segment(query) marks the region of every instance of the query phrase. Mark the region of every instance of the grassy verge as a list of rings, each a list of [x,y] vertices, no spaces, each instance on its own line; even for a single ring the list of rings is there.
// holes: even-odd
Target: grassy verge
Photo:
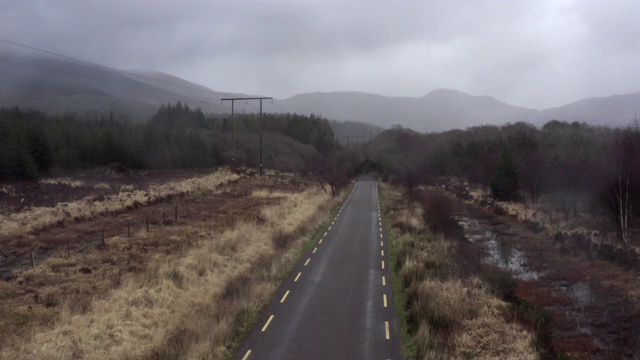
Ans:
[[[390,258],[391,264],[394,264],[391,274],[391,282],[393,287],[395,308],[398,319],[403,357],[405,359],[415,359],[416,355],[416,347],[415,340],[409,328],[409,320],[405,311],[407,305],[407,301],[399,272],[395,266],[397,263],[397,235],[393,228],[389,227],[389,216],[385,213],[383,219],[386,229],[388,229],[388,235],[390,247]],[[384,213],[384,203],[382,207]]]
[[[508,305],[494,296],[486,283],[466,269],[457,242],[442,235],[432,235],[425,223],[436,227],[442,223],[432,224],[434,210],[425,205],[408,202],[397,190],[381,184],[381,197],[389,229],[393,234],[393,279],[401,325],[405,359],[461,359],[476,358],[480,359],[501,358],[535,359],[539,357],[534,347],[534,336],[516,322],[506,320]],[[434,197],[439,202],[438,210],[442,209],[442,197]]]

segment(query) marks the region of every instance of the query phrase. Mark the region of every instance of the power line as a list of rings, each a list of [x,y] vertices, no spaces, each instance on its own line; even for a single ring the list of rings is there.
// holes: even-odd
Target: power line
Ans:
[[[198,91],[219,96],[223,94],[209,89],[204,89],[154,78],[122,70],[62,54],[21,43],[6,39],[0,37],[0,41],[5,43],[39,52],[92,66],[109,70],[135,77],[182,88]],[[148,91],[159,93],[157,97],[163,97],[168,100],[176,100],[170,96],[170,91],[158,88],[150,88],[143,86],[148,84],[135,85],[127,84],[111,80],[97,78],[65,71],[26,63],[14,60],[10,60],[5,58],[0,58],[0,60],[21,65],[53,72],[55,72],[86,79],[119,85],[126,88],[135,87]],[[211,105],[216,105],[210,102],[212,99],[191,95],[187,95],[192,99],[207,102]],[[270,98],[261,98],[264,99],[271,99],[271,103],[277,107],[284,113],[283,109]],[[26,75],[10,74],[5,72],[6,75],[28,78]],[[136,95],[148,98],[153,98],[151,95],[137,94]],[[253,105],[246,103],[251,109],[258,110]],[[62,84],[64,83],[60,81],[54,81],[47,79],[47,81]],[[118,91],[109,90],[111,93],[118,94]],[[221,103],[227,110],[230,107]],[[181,96],[181,94],[173,93],[177,96]]]
[[[53,69],[22,63],[20,65],[28,66],[42,69],[48,71],[57,72],[90,80],[99,81],[123,86],[124,89],[135,87],[142,89],[149,92],[155,92],[155,95],[149,95],[138,93],[132,94],[143,98],[154,99],[163,98],[168,101],[172,101],[176,100],[175,97],[172,97],[170,92],[157,88],[150,88],[137,85],[126,84],[108,80],[100,79]],[[0,71],[0,74],[28,79],[32,77],[22,74],[9,73],[5,71]],[[46,79],[42,79],[43,82],[54,84],[67,85],[68,83],[60,80]],[[126,92],[117,91],[110,89],[109,92],[115,95],[126,96],[131,96],[131,93],[127,94]],[[209,99],[191,96],[193,99],[204,102],[209,101]],[[0,58],[0,61],[7,61],[5,60]],[[179,94],[172,94],[179,97]]]

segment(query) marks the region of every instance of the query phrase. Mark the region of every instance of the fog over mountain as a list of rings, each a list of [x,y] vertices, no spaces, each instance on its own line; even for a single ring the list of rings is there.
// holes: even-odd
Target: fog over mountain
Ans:
[[[230,102],[222,102],[222,98],[244,96],[248,95],[215,91],[201,85],[161,72],[135,70],[121,71],[60,58],[19,56],[14,54],[0,54],[0,106],[9,107],[16,106],[36,108],[49,113],[78,112],[117,113],[133,120],[143,121],[161,105],[180,101],[194,108],[201,108],[205,113],[226,114],[231,112]],[[361,122],[385,128],[397,125],[424,132],[440,131],[486,124],[500,124],[524,121],[540,126],[552,119],[583,122],[594,125],[627,126],[633,122],[640,103],[640,93],[586,99],[559,107],[542,110],[513,106],[489,96],[476,96],[454,90],[437,89],[421,97],[392,97],[360,92],[323,92],[300,94],[284,99],[263,102],[263,111],[277,113],[285,112],[321,115],[331,120]],[[238,112],[259,112],[258,101],[236,101],[234,110]],[[343,136],[359,136],[342,130]],[[361,130],[373,134],[377,129]]]

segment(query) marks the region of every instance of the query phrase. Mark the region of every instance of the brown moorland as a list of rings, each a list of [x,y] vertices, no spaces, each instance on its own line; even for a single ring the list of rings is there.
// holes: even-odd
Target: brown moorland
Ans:
[[[4,204],[0,218],[2,233],[0,256],[3,278],[0,282],[0,359],[26,358],[39,359],[62,358],[104,359],[221,358],[227,356],[235,341],[250,325],[299,255],[303,245],[342,199],[325,194],[316,184],[290,175],[270,172],[264,177],[254,176],[253,171],[220,170],[184,173],[160,173],[155,180],[153,172],[131,175],[114,175],[50,180],[38,186],[50,197],[39,202],[38,197],[5,184],[2,189]],[[50,184],[60,190],[58,195],[50,194]]]
[[[496,241],[507,261],[517,252],[522,255],[523,265],[528,273],[536,275],[532,278],[520,277],[518,271],[501,269],[486,263],[482,266],[483,272],[496,280],[495,273],[511,273],[513,284],[508,295],[512,304],[512,315],[538,332],[538,345],[544,347],[549,356],[565,355],[572,358],[589,359],[617,359],[636,358],[640,352],[640,343],[635,329],[640,328],[640,278],[634,265],[623,261],[619,257],[633,257],[637,250],[632,247],[622,251],[620,244],[596,230],[597,223],[586,213],[563,220],[566,216],[544,203],[524,208],[522,204],[488,202],[480,189],[470,189],[459,182],[449,181],[444,186],[454,198],[454,216],[467,220],[472,219],[473,226],[467,230],[468,234],[483,237],[487,234]],[[478,241],[469,244],[481,257],[488,258],[486,243]],[[606,249],[614,249],[614,256],[608,257]]]

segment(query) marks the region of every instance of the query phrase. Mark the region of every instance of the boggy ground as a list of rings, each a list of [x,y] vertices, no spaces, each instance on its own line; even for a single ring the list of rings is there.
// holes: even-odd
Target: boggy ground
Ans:
[[[637,271],[625,269],[619,265],[596,258],[593,254],[585,251],[580,237],[552,237],[534,232],[530,224],[519,222],[515,216],[494,214],[494,209],[481,206],[473,202],[456,199],[454,209],[455,216],[466,222],[466,231],[475,241],[467,245],[485,251],[483,256],[486,261],[492,254],[486,252],[488,238],[493,238],[502,248],[504,262],[500,266],[515,275],[516,286],[504,294],[514,305],[514,317],[518,317],[516,309],[522,311],[523,307],[538,308],[539,328],[538,342],[548,357],[564,355],[577,359],[627,359],[638,358],[640,351],[638,332],[640,328],[640,278]],[[489,273],[498,270],[485,263],[484,272]],[[516,255],[523,259],[515,259]]]
[[[253,172],[221,170],[183,173],[128,175],[128,180],[110,175],[99,178],[71,178],[47,181],[64,190],[56,202],[38,202],[35,196],[19,193],[20,186],[3,187],[4,197],[30,199],[28,207],[14,201],[4,205],[0,220],[3,224],[0,246],[0,266],[3,276],[0,282],[0,358],[118,358],[222,358],[251,321],[298,255],[305,237],[316,228],[340,198],[332,199],[314,183],[288,175],[271,173],[265,177],[254,176]],[[49,192],[47,185],[40,185],[40,191]]]

